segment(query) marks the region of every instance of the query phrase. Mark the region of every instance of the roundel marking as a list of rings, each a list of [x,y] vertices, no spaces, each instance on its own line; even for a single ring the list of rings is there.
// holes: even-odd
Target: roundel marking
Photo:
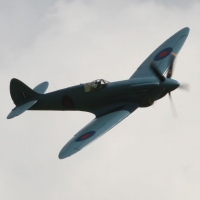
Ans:
[[[166,48],[161,51],[154,57],[154,61],[158,61],[163,59],[169,55],[169,53],[170,55],[173,49],[171,47],[167,47],[169,48]]]
[[[61,98],[61,102],[64,107],[68,109],[73,109],[74,107],[74,103],[71,97],[67,95],[66,95]]]
[[[76,139],[76,143],[77,142],[83,141],[91,137],[95,134],[95,131],[92,131],[85,133],[80,136]]]

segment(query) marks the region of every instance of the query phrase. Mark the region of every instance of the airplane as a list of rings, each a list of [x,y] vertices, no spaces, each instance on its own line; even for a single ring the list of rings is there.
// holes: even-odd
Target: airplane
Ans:
[[[78,85],[44,94],[48,86],[48,82],[43,82],[32,89],[16,78],[11,79],[10,86],[10,94],[13,101],[16,106],[8,115],[6,119],[10,119],[19,115],[28,110],[40,110],[44,111],[48,110],[55,111],[83,111],[93,113],[96,117],[88,124],[72,137],[61,150],[58,157],[61,159],[68,157],[76,153],[104,134],[140,107],[149,107],[156,101],[169,94],[171,98],[171,92],[181,86],[178,81],[172,79],[174,60],[182,47],[189,33],[189,28],[185,27],[173,35],[162,44],[152,53],[146,59],[136,70],[129,79],[115,82],[109,82],[103,79],[98,79],[94,81]]]

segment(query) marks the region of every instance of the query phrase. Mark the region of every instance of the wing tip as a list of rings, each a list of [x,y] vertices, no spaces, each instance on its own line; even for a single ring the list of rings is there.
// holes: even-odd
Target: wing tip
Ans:
[[[190,28],[188,27],[186,27],[180,30],[180,33],[181,31],[184,35],[188,35],[190,31]]]
[[[58,156],[59,159],[61,160],[71,156],[72,155],[64,155],[61,151]]]
[[[7,119],[11,119],[17,116],[19,116],[14,114],[13,114],[12,110],[7,117]]]

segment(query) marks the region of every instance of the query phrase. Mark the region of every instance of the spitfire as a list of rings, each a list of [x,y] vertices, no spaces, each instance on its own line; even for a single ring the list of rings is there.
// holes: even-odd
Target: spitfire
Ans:
[[[143,62],[129,79],[115,82],[109,82],[103,79],[98,79],[94,81],[79,85],[67,88],[44,94],[48,86],[48,82],[44,82],[32,89],[19,80],[14,78],[10,81],[10,92],[12,100],[16,106],[9,114],[7,118],[10,119],[19,115],[28,110],[35,110],[74,111],[78,110],[92,113],[96,116],[92,121],[78,132],[62,149],[59,154],[59,158],[62,159],[70,156],[76,153],[108,131],[128,116],[138,108],[151,106],[156,101],[162,98],[168,93],[171,99],[171,92],[180,86],[179,82],[172,79],[174,61],[178,53],[182,47],[189,33],[189,28],[186,27],[176,33],[162,44]]]

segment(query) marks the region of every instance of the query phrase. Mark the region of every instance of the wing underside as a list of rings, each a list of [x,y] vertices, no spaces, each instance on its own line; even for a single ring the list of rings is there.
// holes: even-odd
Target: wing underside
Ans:
[[[124,107],[119,110],[102,116],[93,120],[76,134],[62,149],[59,154],[59,158],[62,159],[72,155],[73,154],[79,151],[83,148],[88,145],[101,136],[120,122],[140,106],[136,103],[132,103],[124,106]]]
[[[135,72],[130,78],[130,79],[134,78],[151,77],[155,77],[155,75],[149,67],[151,62],[154,62],[155,66],[157,66],[158,70],[163,74],[168,70],[169,66],[170,66],[182,47],[189,33],[189,28],[185,27],[187,28],[184,28],[179,31],[172,36],[162,44],[141,64]]]

